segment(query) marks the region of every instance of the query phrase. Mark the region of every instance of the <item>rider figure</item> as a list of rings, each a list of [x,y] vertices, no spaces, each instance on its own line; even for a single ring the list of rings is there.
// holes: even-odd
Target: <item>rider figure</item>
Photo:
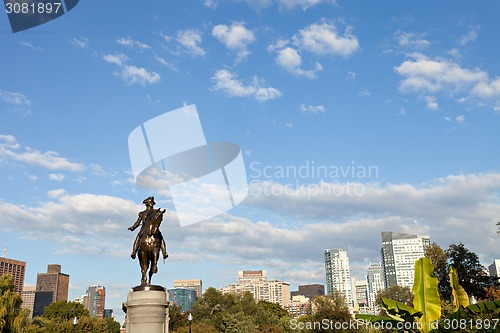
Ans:
[[[146,205],[146,209],[138,213],[138,218],[132,226],[127,229],[133,232],[141,224],[141,228],[135,239],[131,255],[132,259],[136,259],[136,254],[138,250],[141,237],[145,231],[146,221],[155,217],[155,212],[152,207],[156,204],[153,197],[148,197],[142,202]],[[160,239],[161,249],[164,259],[168,258],[168,254],[166,251],[166,247],[165,242],[161,233],[158,229],[158,235]]]

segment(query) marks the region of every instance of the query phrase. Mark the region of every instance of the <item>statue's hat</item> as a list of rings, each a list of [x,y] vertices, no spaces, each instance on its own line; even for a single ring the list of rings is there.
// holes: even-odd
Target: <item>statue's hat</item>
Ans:
[[[146,198],[143,202],[143,204],[145,204],[149,203],[153,205],[155,205],[156,204],[154,200],[154,197],[153,196]]]

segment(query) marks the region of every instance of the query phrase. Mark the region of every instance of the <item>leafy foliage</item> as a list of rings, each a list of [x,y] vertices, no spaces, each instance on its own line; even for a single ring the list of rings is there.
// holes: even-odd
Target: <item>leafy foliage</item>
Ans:
[[[442,297],[448,299],[451,295],[451,291],[448,274],[448,257],[446,251],[441,248],[437,243],[433,242],[425,251],[425,256],[430,259],[434,267],[434,274],[438,279],[438,285],[439,291]]]
[[[451,265],[449,274],[450,276],[450,285],[451,285],[453,301],[454,309],[456,311],[461,307],[459,306],[464,306],[464,307],[469,305],[469,299],[467,294],[463,287],[459,284],[458,280],[458,276],[454,268]]]
[[[70,321],[75,317],[79,318],[83,316],[89,316],[89,312],[82,304],[75,302],[69,302],[62,300],[50,304],[45,308],[42,316],[51,320],[58,322]]]
[[[431,327],[431,323],[440,318],[441,314],[441,303],[438,288],[438,280],[434,275],[434,268],[430,259],[424,257],[415,262],[415,273],[413,289],[412,289],[414,296],[413,303],[415,310],[420,311],[422,314],[419,319],[423,332],[426,333],[430,331]]]
[[[29,312],[26,310],[22,311],[20,307],[22,302],[22,298],[18,293],[14,292],[14,286],[12,280],[12,276],[9,274],[3,274],[0,278],[0,332],[7,333],[17,333],[27,324]]]
[[[407,305],[411,305],[413,301],[413,295],[410,289],[411,288],[395,285],[379,291],[376,296],[376,301],[375,301],[377,305],[382,306],[383,304],[382,298],[395,300],[399,302],[403,303]]]
[[[486,295],[485,289],[491,284],[491,280],[485,271],[485,268],[480,263],[477,255],[469,250],[461,243],[457,244],[451,244],[446,252],[447,254],[449,266],[453,266],[456,270],[458,277],[458,281],[467,293],[468,295],[472,295],[480,299],[485,299]]]
[[[289,319],[287,311],[277,304],[272,303],[265,301],[256,301],[251,293],[247,292],[239,294],[224,294],[214,288],[208,288],[200,299],[197,300],[192,310],[193,320],[192,328],[194,333],[194,325],[203,325],[212,327],[215,331],[226,333],[234,332],[251,333],[264,332],[262,331],[281,333],[287,332],[285,325],[283,323],[283,318]],[[170,326],[174,332],[184,332],[188,322],[180,318],[176,327]]]

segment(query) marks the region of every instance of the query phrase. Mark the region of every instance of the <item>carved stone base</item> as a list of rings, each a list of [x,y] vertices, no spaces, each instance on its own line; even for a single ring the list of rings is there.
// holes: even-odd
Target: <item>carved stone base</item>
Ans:
[[[165,288],[157,285],[151,285],[147,286],[138,286],[131,289],[127,298],[127,302],[122,304],[123,310],[126,314],[125,324],[126,328],[126,333],[168,333],[169,309],[168,294]]]

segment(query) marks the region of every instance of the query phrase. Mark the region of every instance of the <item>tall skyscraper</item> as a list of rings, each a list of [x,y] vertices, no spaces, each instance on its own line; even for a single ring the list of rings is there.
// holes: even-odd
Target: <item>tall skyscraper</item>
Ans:
[[[368,291],[368,301],[369,307],[373,310],[375,306],[376,296],[379,291],[385,289],[384,274],[382,266],[378,263],[370,265],[368,269],[367,275]]]
[[[4,274],[8,273],[13,277],[14,291],[20,294],[23,290],[25,275],[26,262],[11,259],[4,257],[0,257],[0,277]]]
[[[288,282],[284,282],[275,279],[267,280],[267,270],[261,270],[257,271],[238,271],[238,283],[234,283],[220,289],[222,293],[241,293],[247,291],[251,293],[256,300],[263,300],[279,304],[283,306],[290,303],[290,286]]]
[[[400,233],[392,232],[382,232],[382,247],[381,252],[382,264],[384,271],[384,278],[386,287],[397,285],[402,286],[412,287],[414,278],[414,265],[417,260],[425,256],[425,249],[430,246],[430,240],[428,236],[423,236]]]
[[[337,249],[327,249],[324,253],[325,264],[326,280],[327,294],[332,295],[335,289],[344,296],[346,302],[349,307],[353,306],[352,292],[351,279],[349,265],[349,261],[346,250],[335,248]]]
[[[83,297],[83,303],[85,307],[89,312],[89,316],[96,317],[104,318],[105,302],[105,297],[106,295],[104,286],[96,285],[92,285],[87,288],[87,293]]]
[[[61,266],[57,264],[48,264],[47,273],[38,273],[37,278],[34,309],[33,315],[34,317],[42,315],[46,306],[53,302],[64,300],[67,302],[69,285],[69,275],[67,274],[61,273]]]
[[[200,279],[188,279],[186,280],[174,280],[174,288],[181,288],[194,289],[196,292],[196,296],[197,298],[201,298],[203,290],[202,289],[202,280]]]

